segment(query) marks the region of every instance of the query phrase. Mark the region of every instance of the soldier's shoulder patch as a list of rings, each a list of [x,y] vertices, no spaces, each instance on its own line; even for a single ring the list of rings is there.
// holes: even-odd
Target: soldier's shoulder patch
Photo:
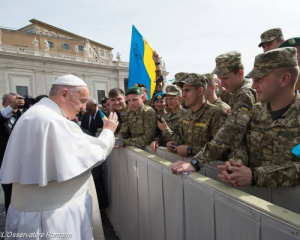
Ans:
[[[239,109],[237,113],[236,119],[236,123],[242,126],[246,126],[248,123],[250,119],[250,115],[249,111],[244,111],[246,110]]]
[[[208,126],[204,123],[196,123],[195,126],[200,127],[206,128],[204,127]]]

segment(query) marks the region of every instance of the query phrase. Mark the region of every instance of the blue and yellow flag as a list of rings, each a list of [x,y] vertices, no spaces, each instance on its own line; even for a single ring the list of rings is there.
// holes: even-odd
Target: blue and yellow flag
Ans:
[[[129,75],[128,88],[132,86],[137,83],[141,83],[145,85],[149,91],[148,98],[150,99],[155,89],[155,82],[156,75],[155,71],[156,69],[154,61],[152,57],[154,50],[150,47],[148,43],[133,25],[132,30],[132,35],[130,55],[129,71]]]

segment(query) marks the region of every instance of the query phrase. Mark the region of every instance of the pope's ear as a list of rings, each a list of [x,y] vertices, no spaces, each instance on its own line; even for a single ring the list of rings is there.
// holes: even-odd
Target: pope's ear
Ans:
[[[69,90],[65,88],[61,90],[60,96],[64,102],[65,100],[66,102],[67,95],[69,94]]]

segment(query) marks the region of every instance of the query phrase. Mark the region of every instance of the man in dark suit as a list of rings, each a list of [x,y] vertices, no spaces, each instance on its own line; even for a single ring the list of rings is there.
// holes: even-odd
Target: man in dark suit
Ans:
[[[91,132],[94,137],[96,133],[98,128],[102,128],[103,126],[103,122],[100,116],[100,115],[96,100],[90,97],[86,104],[86,113],[84,113],[81,119],[81,127]]]
[[[89,98],[86,104],[86,113],[82,115],[81,122],[81,127],[86,130],[88,130],[91,134],[91,135],[95,137],[97,130],[98,129],[103,127],[103,122],[99,112],[98,106],[96,100],[92,98]],[[105,186],[103,174],[104,174],[103,170],[102,165],[100,165],[92,170],[92,172],[94,180],[98,198],[98,200],[102,218],[104,217],[104,213],[102,210],[106,208],[108,206],[108,202],[105,189]]]
[[[1,167],[7,143],[14,126],[17,120],[16,113],[18,109],[18,107],[24,105],[24,101],[23,98],[14,93],[7,93],[9,94],[4,94],[2,98],[2,104],[4,108],[1,112],[0,115],[0,167]],[[2,184],[3,192],[4,190],[5,200],[5,209],[7,213],[7,211],[10,204],[12,188],[12,184]]]

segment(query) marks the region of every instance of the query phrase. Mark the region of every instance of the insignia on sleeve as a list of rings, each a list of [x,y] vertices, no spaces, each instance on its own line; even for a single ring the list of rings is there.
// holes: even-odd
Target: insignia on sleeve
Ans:
[[[250,119],[250,113],[249,113],[247,109],[247,111],[243,110],[239,110],[236,117],[236,123],[242,126],[246,126]]]

